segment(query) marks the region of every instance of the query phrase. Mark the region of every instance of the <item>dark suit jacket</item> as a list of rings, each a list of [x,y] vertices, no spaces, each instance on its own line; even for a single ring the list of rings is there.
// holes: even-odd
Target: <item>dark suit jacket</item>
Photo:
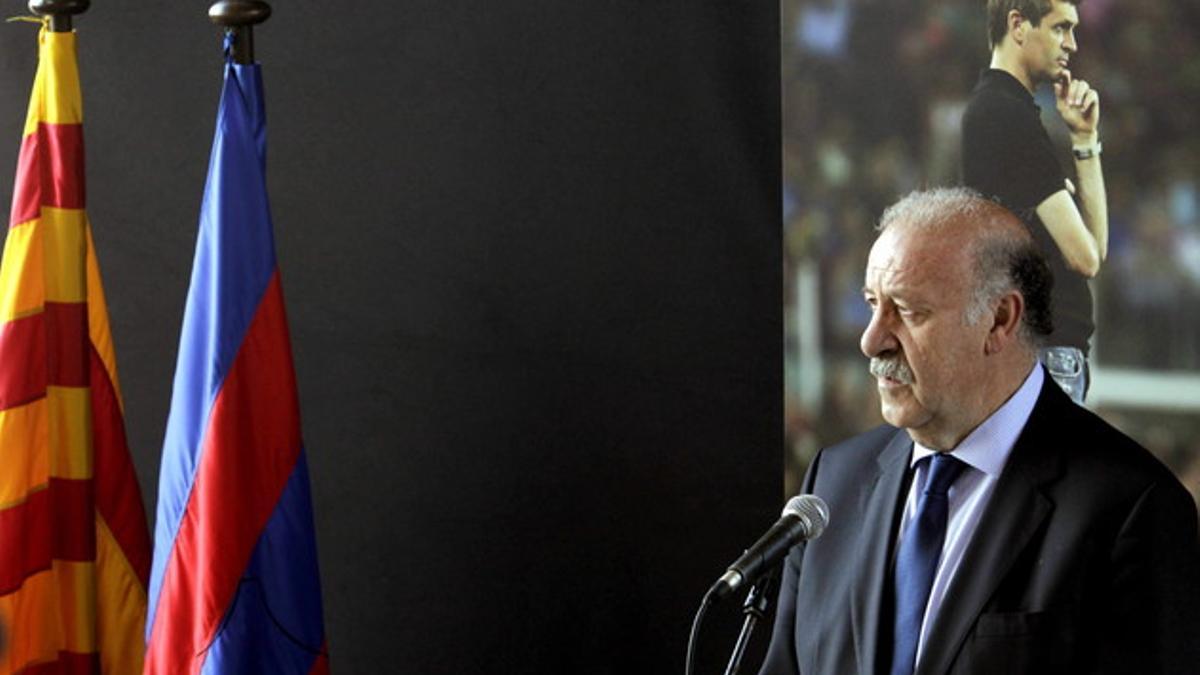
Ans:
[[[1147,451],[1091,413],[1073,404],[1048,376],[1030,418],[1019,437],[928,636],[916,674],[969,673],[1200,673],[1200,540],[1195,503],[1171,473]],[[793,549],[786,560],[772,639],[761,675],[868,675],[887,665],[892,616],[883,603],[890,594],[891,561],[898,515],[907,490],[912,443],[905,431],[886,425],[822,451],[810,467],[804,489],[827,500],[831,522],[821,538]]]

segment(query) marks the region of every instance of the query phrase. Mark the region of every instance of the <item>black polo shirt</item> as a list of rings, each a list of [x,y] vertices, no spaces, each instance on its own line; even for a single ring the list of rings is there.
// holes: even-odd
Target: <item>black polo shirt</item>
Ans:
[[[1094,331],[1092,296],[1085,277],[1069,268],[1057,246],[1035,212],[1035,208],[1049,196],[1064,188],[1065,174],[1055,155],[1055,150],[1040,119],[1040,111],[1029,91],[1012,75],[1002,70],[990,69],[983,72],[963,115],[962,158],[962,179],[964,184],[987,196],[996,198],[1024,220],[1044,253],[1053,273],[1052,312],[1054,331],[1047,341],[1047,346],[1074,346],[1088,353],[1088,339]]]

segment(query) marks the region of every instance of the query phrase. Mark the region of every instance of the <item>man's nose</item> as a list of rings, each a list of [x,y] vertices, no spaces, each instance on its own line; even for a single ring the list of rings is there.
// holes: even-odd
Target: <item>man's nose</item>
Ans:
[[[860,348],[863,354],[869,358],[884,355],[897,349],[899,344],[890,326],[890,321],[885,312],[882,308],[877,308],[872,312],[872,316],[860,339]]]
[[[1064,39],[1063,46],[1064,50],[1070,53],[1075,53],[1077,50],[1077,45],[1075,36],[1073,31],[1068,31]]]

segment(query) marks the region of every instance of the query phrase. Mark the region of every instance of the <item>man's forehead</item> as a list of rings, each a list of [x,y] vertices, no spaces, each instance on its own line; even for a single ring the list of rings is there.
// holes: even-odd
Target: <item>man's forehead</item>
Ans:
[[[896,249],[894,242],[885,241],[886,233],[878,239],[869,252],[866,270],[867,281],[877,280],[894,275],[899,270],[903,268],[904,262]]]
[[[869,253],[865,272],[866,290],[883,289],[892,290],[902,288],[913,291],[933,287],[937,289],[946,285],[958,285],[953,282],[963,274],[964,261],[968,247],[962,237],[950,232],[901,227],[884,230]]]
[[[877,256],[873,253],[868,261],[865,272],[865,283],[864,290],[872,292],[882,290],[891,292],[903,288],[919,288],[930,270],[928,266],[918,264],[902,255],[890,254]]]

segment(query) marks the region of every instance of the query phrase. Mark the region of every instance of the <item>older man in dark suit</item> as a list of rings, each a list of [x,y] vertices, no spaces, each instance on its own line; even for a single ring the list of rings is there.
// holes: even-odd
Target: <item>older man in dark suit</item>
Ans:
[[[1028,231],[1011,212],[963,188],[911,194],[885,212],[867,266],[864,297],[873,315],[860,343],[876,381],[886,425],[822,451],[811,465],[804,488],[828,501],[832,518],[823,537],[792,549],[785,564],[773,637],[762,671],[763,675],[1001,673],[1200,673],[1200,544],[1195,503],[1173,475],[1147,451],[1085,409],[1072,404],[1035,361],[1040,337],[1049,334],[1049,271]]]

